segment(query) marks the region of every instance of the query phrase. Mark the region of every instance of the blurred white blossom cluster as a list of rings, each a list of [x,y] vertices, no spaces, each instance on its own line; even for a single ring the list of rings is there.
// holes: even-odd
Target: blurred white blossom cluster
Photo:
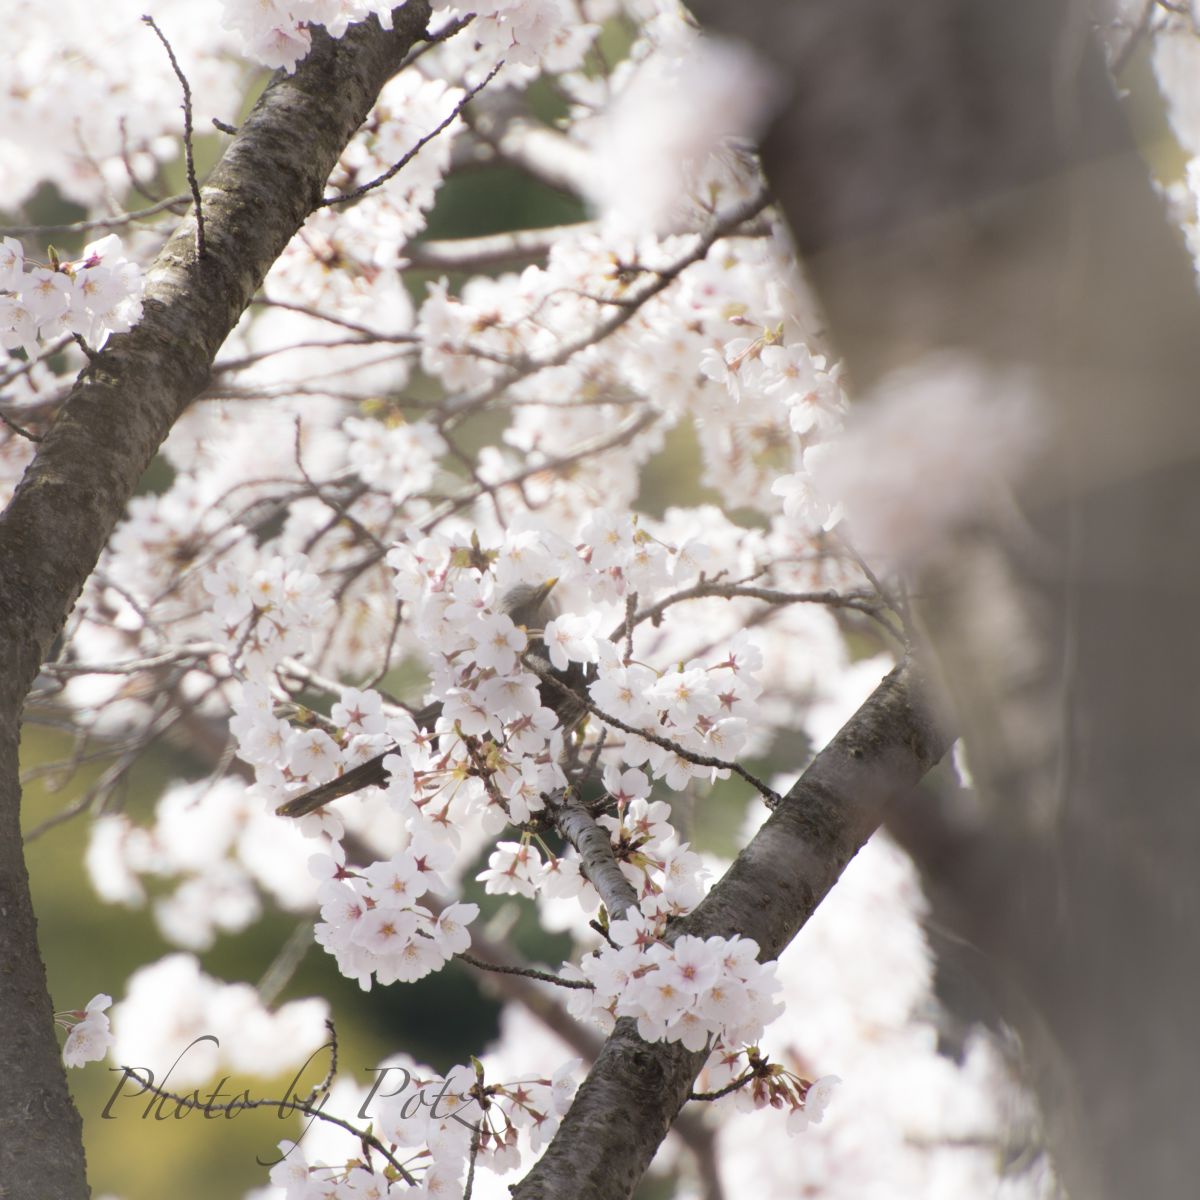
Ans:
[[[392,28],[391,14],[393,5],[384,0],[373,3],[368,0],[268,0],[264,3],[248,3],[244,0],[222,0],[223,25],[238,36],[243,50],[249,57],[271,68],[284,68],[290,73],[311,48],[311,25],[321,25],[334,38],[342,37],[350,25],[375,16],[386,29]]]
[[[647,896],[658,896],[663,918],[685,912],[701,897],[699,859],[674,835],[663,802],[648,803],[651,775],[676,790],[729,771],[684,757],[693,747],[707,758],[736,758],[759,687],[753,675],[762,658],[743,634],[707,662],[697,661],[660,669],[627,661],[600,631],[604,620],[618,621],[627,589],[638,585],[646,599],[689,580],[706,549],[696,541],[681,548],[656,541],[630,521],[621,527],[603,513],[593,513],[581,529],[582,549],[547,534],[519,538],[495,552],[433,538],[395,548],[388,557],[414,633],[431,651],[429,699],[441,705],[435,722],[423,729],[403,710],[385,714],[379,694],[344,688],[324,727],[291,724],[275,711],[286,694],[276,674],[286,655],[305,652],[312,644],[311,624],[328,604],[314,593],[318,580],[300,559],[276,560],[249,577],[221,568],[208,575],[214,633],[242,678],[232,729],[264,795],[279,801],[385,749],[386,799],[408,834],[403,856],[374,864],[363,879],[347,880],[340,862],[323,867],[321,940],[345,973],[365,984],[420,977],[459,949],[451,927],[474,917],[473,905],[437,920],[414,904],[431,883],[449,886],[439,872],[453,866],[456,847],[475,848],[510,824],[523,825],[569,782],[562,766],[565,730],[523,657],[530,631],[499,609],[499,596],[511,587],[553,577],[553,590],[580,613],[562,612],[539,630],[552,666],[587,665],[595,672],[588,691],[616,721],[604,775],[618,815],[604,818],[624,868]],[[497,844],[481,877],[489,891],[534,893],[543,885],[556,897],[587,892],[589,910],[598,905],[572,857],[554,858],[552,870],[530,843]],[[329,811],[304,819],[316,834],[340,837],[341,820]]]
[[[143,0],[108,0],[101,6],[85,0],[62,0],[54,5],[8,5],[5,11],[5,69],[0,78],[0,209],[15,209],[46,181],[75,203],[112,212],[131,187],[149,187],[165,163],[180,157],[183,124],[178,82],[165,51],[139,18],[149,10]],[[210,116],[232,121],[241,94],[244,72],[237,59],[235,39],[222,32],[214,11],[201,20],[194,0],[157,0],[149,9],[169,39],[195,93],[205,105],[200,123],[207,125]]]
[[[297,829],[281,825],[236,779],[174,784],[158,800],[153,825],[139,825],[122,812],[97,817],[92,826],[85,864],[96,892],[105,902],[139,908],[148,902],[145,881],[161,881],[151,907],[159,930],[171,944],[194,951],[208,950],[221,933],[236,933],[251,926],[264,912],[264,898],[287,911],[302,912],[314,907],[317,885],[306,866],[312,847]],[[262,853],[265,845],[273,846],[273,854]],[[174,885],[168,891],[161,885],[168,880]]]
[[[113,1010],[113,1043],[109,1056],[115,1065],[153,1074],[159,1082],[169,1072],[171,1090],[188,1089],[213,1078],[221,1070],[268,1077],[300,1066],[327,1041],[328,1003],[317,999],[290,1001],[271,1011],[263,1003],[254,987],[245,983],[227,984],[205,973],[194,955],[178,952],[137,970],[128,979],[125,996]]]
[[[580,21],[580,5],[570,0],[491,0],[465,8],[438,0],[432,8],[453,22],[473,14],[474,53],[483,61],[505,60],[514,66],[526,68],[521,77],[526,80],[541,70],[560,71],[576,67],[598,28]],[[349,26],[374,16],[385,29],[391,29],[393,5],[385,0],[270,0],[266,3],[249,3],[245,0],[222,0],[224,26],[239,35],[243,52],[263,65],[292,72],[311,47],[313,26],[321,26],[334,38],[342,37]],[[591,8],[613,7],[593,4]]]

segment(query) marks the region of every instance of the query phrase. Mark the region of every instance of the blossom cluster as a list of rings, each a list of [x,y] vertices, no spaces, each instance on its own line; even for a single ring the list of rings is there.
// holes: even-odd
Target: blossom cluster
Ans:
[[[393,1161],[403,1161],[419,1189],[416,1193],[403,1184],[404,1193],[431,1197],[460,1195],[473,1153],[476,1164],[500,1175],[518,1166],[523,1151],[537,1154],[554,1134],[573,1097],[579,1060],[566,1061],[549,1076],[510,1075],[490,1056],[441,1075],[401,1054],[381,1064],[374,1090],[365,1094],[350,1085],[337,1084],[324,1110],[334,1116],[369,1113],[378,1147],[350,1142],[330,1125],[306,1130],[305,1143],[281,1142],[282,1160],[271,1170],[271,1183],[284,1190],[282,1200],[346,1200],[352,1197],[385,1195],[398,1185],[397,1173],[380,1151],[381,1145]]]
[[[586,513],[576,494],[587,485],[568,486],[559,463],[568,463],[593,444],[612,486],[604,493],[608,506],[617,509],[634,499],[639,469],[661,446],[662,430],[690,418],[700,443],[707,483],[718,489],[730,506],[771,507],[772,484],[782,475],[803,469],[804,452],[837,435],[846,405],[836,367],[811,346],[807,323],[797,318],[798,296],[768,287],[767,276],[781,276],[802,292],[784,238],[724,238],[703,260],[686,265],[696,249],[695,235],[618,237],[584,228],[555,240],[544,266],[532,265],[519,274],[472,278],[454,292],[445,280],[432,282],[415,320],[423,370],[438,379],[456,404],[469,407],[509,380],[508,394],[519,401],[500,445],[480,457],[481,476],[494,488],[520,478],[531,503],[575,507],[563,512],[563,522],[578,522]],[[631,423],[618,455],[601,453],[627,411],[603,400],[633,393],[659,418],[649,428]],[[712,185],[724,212],[752,198],[752,178],[735,166]],[[601,346],[589,344],[585,331],[602,326],[611,313],[605,303],[636,307],[637,315]],[[638,304],[658,273],[681,270],[676,287]],[[788,514],[792,531],[813,528],[805,513]],[[529,479],[529,464],[546,464],[545,476]],[[597,399],[589,404],[565,404],[563,395]],[[579,346],[565,362],[562,346]]]
[[[433,9],[444,16],[446,24],[472,15],[469,58],[466,45],[456,46],[452,54],[465,78],[472,81],[493,64],[503,62],[506,68],[502,76],[508,83],[527,83],[543,72],[557,74],[578,70],[585,54],[601,30],[595,19],[612,14],[615,7],[610,0],[484,0],[480,3],[456,4],[443,0],[434,0]]]
[[[271,68],[284,68],[290,73],[311,48],[311,25],[323,25],[331,37],[340,38],[349,26],[374,15],[385,29],[392,28],[391,15],[393,5],[384,0],[272,0],[265,3],[248,3],[244,0],[223,0],[223,25],[239,34],[246,55]]]
[[[514,66],[528,69],[520,76],[525,80],[542,68],[555,72],[576,67],[599,28],[580,23],[577,5],[568,0],[491,0],[462,9],[444,2],[432,6],[452,21],[473,14],[473,35],[479,57],[510,61]],[[292,72],[311,49],[312,25],[324,26],[330,37],[341,38],[349,26],[375,16],[386,30],[392,28],[392,4],[385,0],[280,0],[251,4],[244,0],[222,0],[224,11],[223,25],[239,34],[245,54],[266,66]]]
[[[772,1062],[754,1045],[738,1050],[720,1048],[711,1055],[704,1069],[705,1086],[726,1094],[734,1108],[741,1112],[751,1113],[764,1108],[787,1110],[787,1132],[797,1134],[821,1123],[837,1086],[843,1081],[836,1075],[826,1075],[814,1080],[806,1078],[781,1063]]]
[[[311,867],[323,880],[318,892],[322,920],[315,925],[315,940],[334,956],[343,975],[357,980],[364,990],[370,989],[373,976],[380,984],[415,981],[436,970],[471,945],[467,927],[479,913],[478,905],[452,902],[435,912],[418,902],[431,886],[447,887],[438,872],[451,856],[444,846],[411,846],[385,862],[377,861],[360,872],[347,869],[331,857],[315,856]]]
[[[287,652],[304,653],[309,619],[324,606],[302,559],[274,559],[249,577],[221,567],[207,577],[217,632],[247,674],[234,701],[233,731],[264,795],[282,800],[293,786],[311,787],[389,747],[385,799],[406,830],[399,852],[357,876],[332,859],[322,860],[318,940],[361,985],[421,977],[467,945],[462,928],[476,915],[473,905],[436,917],[416,903],[429,885],[454,876],[456,847],[478,845],[478,834],[493,837],[507,824],[523,825],[544,808],[548,795],[566,786],[562,690],[584,686],[568,672],[585,668],[595,674],[589,690],[599,721],[616,721],[603,779],[616,813],[600,818],[612,838],[615,860],[660,918],[689,911],[702,895],[700,860],[674,833],[665,802],[649,800],[651,774],[677,789],[727,769],[690,759],[692,750],[734,757],[754,708],[761,657],[743,634],[707,663],[696,661],[660,670],[626,660],[602,632],[602,613],[619,614],[621,595],[636,585],[652,597],[662,586],[686,581],[705,552],[699,543],[670,547],[598,511],[583,525],[576,545],[540,535],[513,539],[496,551],[429,538],[388,554],[408,619],[432,649],[427,727],[401,711],[386,716],[378,693],[346,687],[324,722],[295,725],[277,712],[284,692],[273,675]],[[599,904],[572,855],[543,861],[534,845],[526,839],[496,845],[480,878],[490,891],[577,899],[592,912]],[[562,590],[565,603],[584,611],[554,616],[539,629],[516,624],[501,602],[503,593],[543,594]],[[339,819],[326,815],[308,819],[313,833],[341,835]],[[552,587],[526,582],[554,571]]]
[[[308,651],[332,602],[322,592],[319,578],[310,571],[304,556],[273,556],[249,576],[242,574],[232,560],[224,559],[203,581],[212,598],[213,631],[227,642],[251,678],[261,678],[287,656]]]
[[[571,1010],[577,1017],[593,1019],[610,1031],[618,1018],[635,1018],[640,1036],[647,1041],[680,1041],[688,1050],[699,1051],[717,1039],[723,1046],[734,1047],[759,1041],[766,1025],[784,1010],[776,997],[779,987],[773,963],[759,963],[757,944],[750,938],[695,937],[687,934],[668,942],[661,939],[662,928],[639,912],[611,922],[608,932],[610,944],[582,960],[577,975],[592,984],[592,991],[580,989],[572,994]]]
[[[597,511],[582,526],[577,545],[544,532],[511,535],[494,552],[433,537],[395,547],[388,556],[411,629],[431,648],[429,700],[441,706],[431,731],[401,717],[390,730],[398,752],[385,763],[391,773],[387,796],[397,811],[443,838],[478,815],[493,834],[510,822],[520,825],[544,807],[544,797],[568,782],[560,764],[564,745],[563,711],[580,705],[580,696],[567,697],[569,669],[589,670],[595,677],[588,689],[598,717],[616,720],[620,761],[633,767],[643,764],[677,790],[694,777],[712,777],[726,768],[693,762],[680,751],[732,759],[741,748],[757,691],[753,673],[762,660],[747,637],[736,637],[722,654],[661,670],[627,661],[603,633],[604,620],[618,618],[620,601],[634,593],[650,597],[667,586],[688,581],[705,551],[698,542],[672,547],[640,531],[634,521]],[[535,580],[549,578],[566,611],[546,621],[532,650],[529,628],[516,625],[504,608],[506,595],[538,590]],[[335,773],[337,748],[315,730],[308,737],[323,746],[325,778]],[[344,751],[353,759],[352,737]]]
[[[77,260],[65,261],[54,258],[46,265],[27,260],[22,244],[13,237],[0,238],[0,348],[21,348],[31,360],[38,355],[40,341],[47,341],[66,333],[77,334],[91,345],[100,346],[109,333],[126,331],[141,317],[143,280],[140,268],[125,256],[120,237],[113,233],[87,245]]]
[[[614,861],[638,895],[643,911],[660,921],[689,912],[702,899],[707,872],[699,855],[681,840],[669,820],[670,807],[664,802],[646,800],[651,785],[642,771],[632,768],[623,772],[611,763],[604,771],[605,789],[616,805],[616,816],[601,815],[597,823],[609,830]],[[573,900],[585,914],[595,914],[600,909],[600,897],[580,870],[578,857],[572,852],[560,856],[548,852],[545,859],[530,839],[517,842],[499,841],[489,857],[487,869],[477,876],[489,894],[511,894],[546,900]]]

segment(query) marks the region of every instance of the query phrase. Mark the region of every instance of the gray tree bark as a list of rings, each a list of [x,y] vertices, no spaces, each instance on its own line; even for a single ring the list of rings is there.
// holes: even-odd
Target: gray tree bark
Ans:
[[[8,1200],[84,1200],[88,1195],[80,1118],[71,1101],[56,1036],[22,850],[18,766],[20,715],[25,698],[127,501],[173,423],[206,382],[212,360],[277,257],[319,201],[329,173],[383,86],[425,31],[430,6],[415,0],[395,12],[395,30],[384,33],[373,19],[337,41],[317,35],[313,51],[292,76],[276,75],[201,191],[208,247],[202,260],[196,256],[194,215],[187,217],[162,251],[148,277],[143,320],[130,333],[114,337],[82,373],[0,520],[0,891],[0,1008],[5,1032],[0,1041],[0,1193]]]
[[[1046,455],[1017,498],[1028,527],[978,529],[921,581],[930,655],[955,701],[986,810],[978,822],[955,804],[907,806],[895,828],[923,866],[941,918],[981,951],[994,998],[1025,1039],[1062,1176],[1072,1195],[1102,1200],[1193,1195],[1200,1175],[1197,1008],[1200,992],[1197,778],[1200,774],[1195,695],[1200,645],[1192,620],[1200,595],[1194,548],[1200,531],[1200,309],[1191,262],[1152,188],[1091,35],[1087,5],[1065,0],[760,0],[749,5],[696,5],[717,28],[749,40],[777,69],[791,91],[762,147],[765,171],[788,217],[856,390],[934,350],[963,350],[982,362],[1028,366],[1051,425]]]

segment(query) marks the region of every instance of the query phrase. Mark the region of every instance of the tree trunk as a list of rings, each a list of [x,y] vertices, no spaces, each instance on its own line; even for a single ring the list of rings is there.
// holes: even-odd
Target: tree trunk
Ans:
[[[1197,939],[1200,751],[1194,702],[1200,643],[1191,623],[1200,598],[1195,548],[1200,531],[1200,303],[1182,237],[1168,226],[1090,34],[1086,6],[1061,0],[805,0],[761,0],[751,5],[696,5],[719,29],[749,39],[792,89],[763,145],[764,168],[790,222],[855,390],[864,394],[884,374],[942,349],[969,353],[980,363],[1027,366],[1048,418],[1049,445],[1036,473],[1016,497],[1029,526],[979,530],[955,543],[951,557],[919,582],[932,656],[957,707],[987,818],[973,824],[961,809],[909,805],[896,829],[922,865],[940,914],[982,951],[1007,1016],[1024,1035],[1063,1178],[1073,1195],[1098,1200],[1194,1195],[1200,1173],[1196,1081],[1200,1076],[1200,943]]]

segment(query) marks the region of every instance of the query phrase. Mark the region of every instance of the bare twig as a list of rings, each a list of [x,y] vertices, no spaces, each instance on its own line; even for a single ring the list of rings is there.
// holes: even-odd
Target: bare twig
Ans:
[[[215,654],[225,653],[227,647],[215,642],[202,642],[189,644],[160,654],[116,662],[102,663],[71,663],[57,662],[43,664],[42,673],[57,678],[85,675],[129,675],[192,659],[207,658]]]
[[[628,323],[640,310],[644,304],[670,286],[688,266],[704,259],[715,243],[761,212],[770,201],[764,193],[724,215],[717,217],[699,238],[695,246],[668,267],[646,272],[654,277],[650,283],[625,299],[614,314],[597,323],[586,335],[574,341],[565,343],[556,352],[541,359],[511,362],[509,370],[481,391],[457,401],[454,406],[454,421],[461,421],[467,415],[484,407],[515,383],[546,369],[564,365],[578,353],[602,341]]]
[[[331,1043],[333,1051],[330,1070],[325,1079],[309,1093],[309,1099],[301,1100],[297,1097],[255,1099],[246,1094],[227,1103],[216,1103],[214,1097],[202,1101],[197,1093],[185,1096],[170,1092],[154,1084],[152,1076],[148,1073],[145,1078],[138,1074],[138,1068],[125,1067],[126,1077],[142,1085],[142,1090],[187,1110],[202,1110],[207,1114],[218,1112],[234,1115],[240,1111],[261,1108],[274,1108],[283,1113],[290,1110],[334,1125],[353,1135],[364,1147],[368,1147],[382,1156],[407,1184],[415,1187],[417,1182],[390,1150],[372,1133],[312,1105],[322,1094],[328,1091],[332,1076],[336,1071],[336,1038]],[[332,1034],[332,1023],[326,1022]]]
[[[615,643],[628,636],[633,627],[647,620],[656,624],[667,609],[675,604],[698,598],[748,598],[779,606],[801,603],[816,603],[830,607],[851,609],[872,617],[878,616],[880,606],[863,593],[842,593],[832,590],[804,592],[795,592],[736,583],[723,583],[703,580],[695,585],[672,594],[630,616],[627,611],[626,618],[610,633],[610,640]]]
[[[256,306],[276,308],[297,313],[332,324],[360,335],[363,340],[420,344],[421,339],[413,333],[396,334],[386,334],[364,325],[304,304],[263,297],[258,297],[252,303]],[[226,360],[215,365],[214,370],[229,370],[239,360]]]
[[[885,604],[897,614],[903,626],[902,640],[906,647],[912,645],[916,639],[909,606],[903,596],[898,595],[883,583],[863,557],[844,535],[836,531],[831,535],[836,538],[851,557]]]
[[[190,87],[168,40],[152,17],[144,14],[140,19],[152,29],[164,47],[183,92],[184,140],[187,176],[196,214],[197,227],[196,244],[198,258],[204,258],[206,250],[204,218],[200,191],[194,164],[191,93]]]
[[[689,1092],[688,1097],[689,1101],[716,1101],[740,1089],[755,1077],[753,1071],[748,1071],[738,1078],[720,1089],[709,1092]]]
[[[419,153],[422,148],[442,132],[459,117],[463,109],[496,75],[505,63],[502,59],[481,82],[467,91],[448,116],[429,133],[420,138],[414,146],[384,173],[373,180],[345,194],[326,198],[320,201],[316,207],[321,208],[352,201],[377,188],[392,178]]]
[[[90,232],[95,230],[117,228],[177,207],[187,202],[190,198],[185,193],[166,198],[143,209],[114,216],[84,220],[72,223],[51,225],[41,224],[0,226],[0,236],[55,236]]]
[[[81,334],[76,333],[72,335],[72,339],[83,353],[90,363],[94,363],[98,357],[98,352],[90,347]]]
[[[567,979],[557,975],[530,967],[523,966],[501,965],[487,962],[467,952],[460,952],[454,956],[467,964],[476,968],[500,974],[518,975],[523,977],[571,989],[592,989],[593,985],[587,981]]]
[[[409,67],[422,56],[438,45],[452,37],[465,28],[475,19],[475,14],[469,13],[464,16],[453,20],[428,37],[420,47],[412,51],[404,60],[397,73]]]
[[[474,1126],[470,1146],[468,1172],[463,1194],[463,1200],[472,1200],[477,1161],[481,1143],[483,1118]]]
[[[597,222],[580,222],[569,225],[523,230],[483,236],[428,241],[407,247],[404,253],[410,269],[441,271],[467,271],[527,260],[544,258],[555,243],[565,236],[575,237],[599,230]]]
[[[18,423],[10,417],[0,408],[0,422],[10,429],[19,436],[23,437],[32,442],[37,443],[42,440],[41,436],[33,433]]]
[[[780,795],[752,773],[735,761],[698,754],[659,734],[627,724],[596,706],[592,701],[562,682],[549,671],[540,669],[536,662],[529,660],[527,665],[533,672],[559,690],[569,694],[590,712],[606,723],[627,733],[640,737],[673,753],[683,760],[694,764],[733,772],[749,783],[763,796],[769,808],[774,809],[781,801]]]
[[[260,1000],[265,1007],[270,1007],[289,982],[310,948],[314,944],[313,923],[310,917],[305,917],[298,922],[255,987]]]
[[[1113,51],[1109,64],[1109,70],[1114,77],[1119,75],[1128,63],[1149,29],[1157,0],[1144,0],[1142,9],[1136,21],[1133,22],[1125,41],[1121,46]]]

